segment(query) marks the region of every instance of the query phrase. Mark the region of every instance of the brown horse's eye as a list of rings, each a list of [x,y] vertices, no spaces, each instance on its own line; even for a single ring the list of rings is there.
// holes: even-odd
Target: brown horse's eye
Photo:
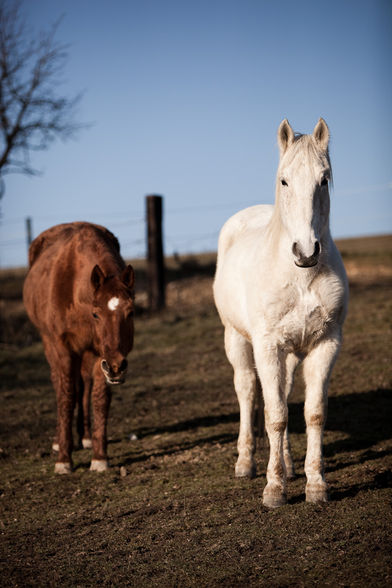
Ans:
[[[93,312],[92,316],[93,316],[94,319],[99,319],[99,317],[97,313]]]

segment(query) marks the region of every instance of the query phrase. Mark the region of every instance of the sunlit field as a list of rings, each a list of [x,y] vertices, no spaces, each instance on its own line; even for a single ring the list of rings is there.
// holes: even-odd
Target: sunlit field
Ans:
[[[89,471],[90,450],[74,451],[75,470],[71,476],[55,476],[51,446],[56,420],[55,398],[39,337],[24,313],[21,294],[25,270],[3,271],[0,275],[1,299],[0,523],[1,585],[127,586],[390,586],[392,581],[391,554],[392,384],[392,236],[339,241],[350,282],[350,302],[343,347],[331,378],[325,441],[326,475],[331,499],[325,506],[305,503],[303,466],[306,442],[303,414],[303,391],[300,373],[289,406],[293,455],[298,477],[288,485],[288,505],[270,512],[262,504],[268,446],[264,436],[259,439],[257,453],[258,476],[252,480],[234,479],[239,413],[232,382],[232,371],[223,351],[223,330],[212,301],[213,254],[167,260],[167,311],[151,317],[146,310],[144,262],[135,262],[137,285],[136,335],[127,382],[114,390],[109,425],[110,472],[101,474]]]

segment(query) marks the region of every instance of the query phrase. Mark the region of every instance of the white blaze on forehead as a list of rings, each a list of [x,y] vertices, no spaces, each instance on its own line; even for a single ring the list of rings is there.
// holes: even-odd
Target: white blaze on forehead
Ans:
[[[114,311],[118,306],[120,301],[118,297],[114,297],[109,300],[108,305],[109,310]]]

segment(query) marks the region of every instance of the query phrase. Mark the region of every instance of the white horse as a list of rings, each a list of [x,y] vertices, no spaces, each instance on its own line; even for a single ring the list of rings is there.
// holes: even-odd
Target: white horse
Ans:
[[[240,425],[235,473],[237,477],[251,477],[255,475],[253,418],[256,392],[255,364],[262,386],[265,410],[265,423],[270,445],[270,455],[267,471],[267,483],[263,495],[264,506],[277,507],[286,503],[286,479],[295,477],[287,429],[288,414],[287,399],[292,387],[294,372],[298,364],[303,360],[306,391],[304,410],[307,430],[307,450],[305,464],[307,502],[322,502],[327,500],[327,486],[324,478],[322,450],[323,432],[326,415],[328,380],[340,347],[348,297],[347,279],[341,257],[330,235],[329,222],[330,199],[328,186],[332,175],[328,151],[329,129],[321,117],[311,135],[295,135],[286,118],[279,126],[278,137],[280,160],[277,175],[275,205],[258,205],[243,210],[231,217],[222,228],[219,240],[217,267],[214,285],[215,302],[225,330],[225,348],[227,356],[234,369],[234,384],[240,407]]]

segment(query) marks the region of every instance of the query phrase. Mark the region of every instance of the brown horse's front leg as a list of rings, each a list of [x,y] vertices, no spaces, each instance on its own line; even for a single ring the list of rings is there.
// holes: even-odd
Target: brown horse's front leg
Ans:
[[[77,416],[77,431],[79,439],[79,447],[86,449],[92,447],[90,413],[90,399],[92,378],[82,378],[79,387],[77,394],[78,411]]]
[[[84,449],[92,447],[91,431],[90,408],[91,387],[92,383],[92,380],[93,379],[89,378],[84,381],[84,388],[82,405],[83,411],[83,434],[81,438],[81,442]]]
[[[84,449],[92,447],[91,430],[90,407],[91,391],[93,380],[93,370],[96,357],[90,352],[86,352],[83,356],[81,368],[81,380],[80,391],[78,399],[78,420],[77,425],[79,437],[79,443]]]
[[[92,441],[93,453],[90,470],[95,471],[103,471],[107,470],[109,466],[107,456],[107,422],[111,397],[111,390],[107,385],[103,374],[100,367],[99,362],[97,362],[94,368],[94,380],[92,390],[92,401],[94,420],[94,428]]]
[[[71,456],[73,448],[72,429],[72,421],[75,404],[75,392],[74,383],[68,370],[54,369],[52,372],[52,380],[56,391],[57,401],[57,428],[58,454],[55,466],[55,472],[61,474],[71,473],[72,469],[72,458]]]
[[[72,473],[72,458],[71,456],[73,447],[72,430],[72,421],[76,398],[75,379],[75,373],[78,368],[74,363],[67,348],[61,344],[54,345],[52,341],[43,336],[44,347],[46,356],[51,369],[51,377],[57,400],[57,426],[56,441],[53,445],[54,449],[58,450],[57,460],[55,466],[55,473],[64,474]]]

